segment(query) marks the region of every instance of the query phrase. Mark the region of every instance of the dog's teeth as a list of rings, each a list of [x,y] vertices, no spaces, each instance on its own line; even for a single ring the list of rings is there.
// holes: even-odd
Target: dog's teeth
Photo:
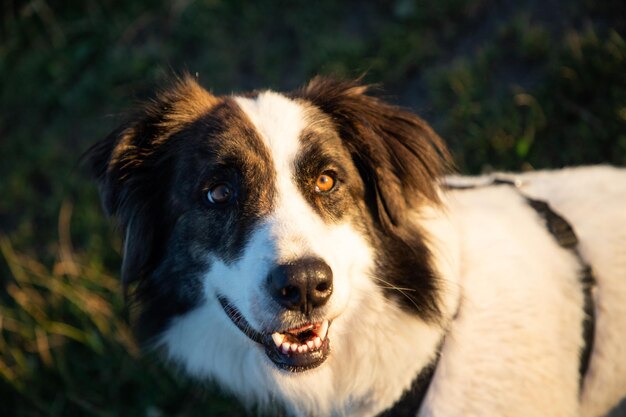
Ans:
[[[329,322],[326,320],[321,323],[314,332],[313,338],[302,343],[291,343],[287,334],[276,332],[271,334],[272,339],[277,348],[284,354],[292,353],[296,353],[300,354],[315,350],[321,347],[327,335],[329,327]],[[315,325],[310,325],[310,328],[305,328],[306,331],[313,329]]]
[[[321,347],[322,343],[322,339],[321,341],[320,337],[316,337],[314,340],[315,349],[316,348],[317,348]]]
[[[321,324],[320,329],[318,335],[323,341],[326,337],[329,325],[329,322],[326,320]]]
[[[276,347],[280,348],[283,343],[285,336],[277,332],[275,332],[271,336],[276,346]]]

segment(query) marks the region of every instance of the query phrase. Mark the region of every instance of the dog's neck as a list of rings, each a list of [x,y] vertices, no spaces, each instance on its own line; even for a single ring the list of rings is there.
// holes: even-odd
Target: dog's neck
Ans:
[[[335,387],[343,400],[341,415],[361,416],[376,415],[385,410],[399,399],[418,374],[433,361],[444,333],[442,328],[425,323],[418,318],[410,316],[388,304],[378,311],[371,310],[366,313],[360,312],[361,322],[358,329],[353,327],[352,336],[344,339],[347,343],[338,346],[337,357],[351,359],[342,363],[333,363]],[[347,351],[342,353],[339,349]]]

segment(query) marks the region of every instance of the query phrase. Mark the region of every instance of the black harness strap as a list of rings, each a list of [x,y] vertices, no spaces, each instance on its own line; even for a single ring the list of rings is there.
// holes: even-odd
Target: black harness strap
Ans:
[[[436,356],[430,364],[423,368],[407,390],[405,390],[400,399],[389,408],[375,417],[415,417],[419,410],[432,380],[438,364],[443,343],[440,343],[436,353]]]
[[[580,276],[579,278],[583,295],[583,305],[584,317],[582,325],[582,331],[584,344],[580,352],[579,373],[579,386],[582,391],[584,379],[589,367],[593,348],[595,329],[595,309],[593,292],[596,285],[596,280],[593,274],[591,266],[586,262],[580,253],[578,246],[579,240],[571,224],[551,208],[547,202],[531,198],[525,195],[516,187],[516,188],[534,210],[545,220],[547,228],[554,237],[560,246],[571,251],[577,259],[580,266]],[[517,185],[515,183],[499,181],[502,183],[512,185]]]
[[[583,310],[585,314],[582,325],[582,331],[584,343],[580,353],[579,374],[579,386],[582,391],[584,379],[589,367],[594,342],[595,324],[595,306],[593,293],[596,285],[596,280],[593,274],[591,266],[584,260],[578,249],[579,240],[571,224],[565,220],[562,216],[553,210],[546,201],[534,199],[522,193],[517,182],[508,179],[494,178],[489,183],[473,185],[459,185],[445,184],[446,189],[471,189],[495,185],[506,185],[514,187],[530,206],[544,219],[547,229],[554,237],[560,246],[571,251],[577,259],[581,267],[580,272],[580,282],[584,299]],[[419,411],[435,373],[438,364],[443,343],[441,343],[437,351],[436,357],[428,366],[424,367],[400,399],[389,408],[376,416],[378,417],[415,417]]]

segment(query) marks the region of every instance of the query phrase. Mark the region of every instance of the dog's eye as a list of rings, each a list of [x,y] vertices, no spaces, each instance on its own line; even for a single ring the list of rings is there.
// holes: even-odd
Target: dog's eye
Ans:
[[[219,183],[211,186],[208,190],[206,196],[208,202],[214,205],[222,205],[227,204],[231,202],[235,199],[236,195],[234,188],[228,183]]]
[[[318,176],[316,182],[315,187],[315,191],[319,193],[325,193],[330,191],[334,188],[335,184],[335,179],[333,174],[329,172],[324,172]]]

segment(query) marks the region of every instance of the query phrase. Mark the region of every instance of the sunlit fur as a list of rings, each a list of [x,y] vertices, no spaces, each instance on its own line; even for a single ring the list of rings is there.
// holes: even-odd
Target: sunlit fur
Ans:
[[[410,180],[411,167],[391,167],[402,144],[389,144],[376,155],[366,141],[388,140],[377,135],[393,135],[391,118],[395,108],[365,95],[367,90],[354,84],[328,84],[332,90],[312,88],[290,95],[267,92],[233,98],[222,112],[239,111],[246,116],[238,119],[259,138],[271,161],[271,196],[235,258],[195,249],[193,296],[158,323],[166,323],[149,341],[195,378],[213,380],[247,405],[268,409],[285,408],[293,416],[374,416],[392,406],[441,347],[441,358],[419,416],[601,417],[626,394],[626,171],[605,166],[502,176],[523,182],[519,190],[507,185],[483,186],[490,178],[448,177],[423,185],[432,173],[440,173],[441,167],[421,167],[419,182]],[[276,368],[262,348],[243,334],[224,313],[216,294],[225,295],[255,330],[270,333],[280,310],[268,295],[263,284],[272,266],[310,256],[321,258],[333,269],[334,289],[331,301],[313,314],[330,320],[331,355],[320,367],[296,374]],[[354,162],[361,178],[353,178],[358,209],[338,219],[313,206],[296,173],[305,130],[333,134],[324,143]],[[526,202],[520,193],[547,201],[574,226],[580,239],[580,255],[593,267],[598,283],[595,293],[597,320],[591,366],[579,393],[578,360],[582,345],[583,297],[579,280],[580,263],[573,253],[559,246],[539,215]],[[420,288],[400,286],[380,268],[384,233],[408,243],[417,233],[424,244],[424,259],[434,271],[423,291],[432,292],[433,308],[417,305],[413,295]],[[105,199],[128,195],[124,208],[111,203],[109,209],[128,231],[126,257],[143,234],[133,229],[137,192],[129,192],[116,166],[133,146],[128,136],[133,126],[93,151]],[[201,92],[193,80],[186,79],[176,87],[174,104],[168,104],[176,116],[174,132],[185,132],[184,124],[212,111],[220,99]],[[168,229],[177,240],[158,254],[184,272],[169,253],[186,244],[181,227],[176,222]],[[160,259],[142,260],[143,268],[132,265],[134,257],[124,267],[127,274],[168,270],[164,267],[146,268]],[[430,135],[430,130],[408,119],[406,129],[396,134]],[[163,279],[175,288],[177,276],[153,278],[148,272],[138,279],[158,287]],[[472,189],[451,191],[439,185],[443,182],[480,185]],[[185,90],[203,98],[197,106],[185,104]],[[434,163],[437,152],[423,156],[423,163]],[[400,252],[392,254],[398,261],[412,254]],[[332,91],[336,98],[323,97],[322,91]],[[155,138],[176,136],[162,131]],[[422,152],[435,152],[424,143]],[[189,152],[175,147],[167,152]],[[384,189],[373,195],[372,186]]]

